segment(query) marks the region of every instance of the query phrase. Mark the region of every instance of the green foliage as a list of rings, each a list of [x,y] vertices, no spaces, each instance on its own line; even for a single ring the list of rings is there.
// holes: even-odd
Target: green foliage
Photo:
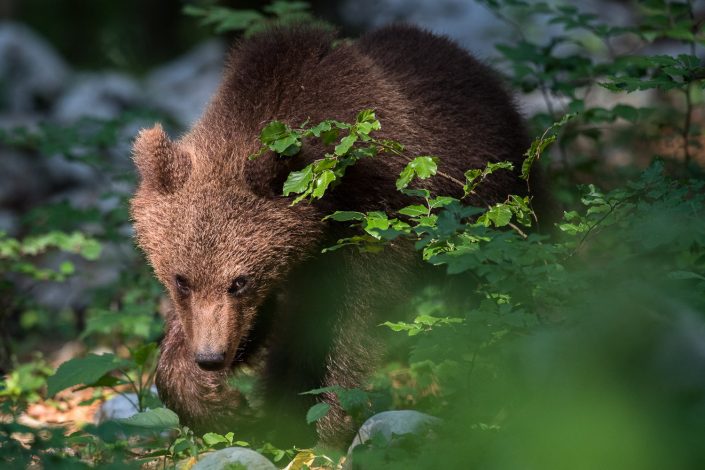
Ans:
[[[378,400],[379,393],[375,392],[367,391],[356,388],[347,388],[336,385],[310,390],[302,393],[302,395],[327,395],[334,396],[342,409],[352,418],[355,425],[359,426],[375,412],[375,404]],[[321,402],[312,406],[308,411],[306,417],[307,422],[310,424],[323,418],[330,411],[331,407],[328,402]]]
[[[106,354],[100,355],[90,354],[83,358],[78,358],[70,360],[64,363],[57,369],[56,373],[47,379],[47,392],[49,396],[53,396],[60,391],[72,386],[82,384],[91,385],[103,378],[106,373],[118,368],[130,364],[126,361],[122,360],[111,354]]]
[[[533,140],[531,146],[524,155],[525,159],[521,168],[521,178],[527,181],[529,180],[532,166],[538,161],[545,150],[556,141],[558,135],[558,131],[577,115],[574,114],[566,114],[558,121],[554,123],[546,129],[542,135]],[[485,177],[484,173],[477,176]],[[468,177],[466,172],[466,178]]]
[[[306,416],[306,420],[308,424],[310,424],[319,420],[326,416],[330,410],[330,404],[323,402],[314,405],[309,409]]]
[[[689,163],[691,158],[690,143],[692,132],[691,119],[693,107],[703,99],[701,91],[705,85],[705,69],[695,50],[705,42],[705,33],[701,23],[694,20],[694,2],[662,0],[636,2],[634,9],[639,18],[633,26],[615,26],[603,23],[600,17],[571,5],[507,0],[480,0],[515,32],[516,42],[497,45],[505,66],[512,71],[510,79],[515,86],[528,93],[536,91],[542,94],[546,103],[546,112],[536,114],[532,119],[538,131],[568,112],[579,114],[565,130],[561,144],[563,164],[569,169],[568,146],[581,136],[594,140],[600,152],[600,137],[604,129],[603,124],[625,119],[636,126],[610,129],[625,134],[625,139],[635,139],[647,132],[652,139],[659,139],[659,128],[674,126],[683,142],[685,162]],[[669,99],[685,99],[685,109],[674,112],[674,107],[649,108],[620,103],[607,110],[590,98],[600,93],[595,89],[600,87],[615,92],[631,92],[641,90],[653,90],[672,95]],[[539,41],[534,39],[520,25],[520,21],[537,21],[559,26],[563,30]],[[682,44],[682,53],[673,56],[633,54],[665,39]],[[582,150],[576,146],[572,150],[572,166]],[[559,111],[557,101],[565,103]]]
[[[6,403],[8,407],[4,410],[0,407],[0,414],[4,411],[10,412],[14,416],[18,416],[21,412],[25,410],[27,404],[39,401],[41,397],[40,394],[42,390],[46,385],[47,377],[51,374],[52,370],[38,354],[32,361],[17,365],[0,384],[0,403]]]
[[[205,445],[211,448],[216,449],[222,447],[230,447],[235,446],[244,447],[248,447],[250,444],[244,441],[239,441],[234,439],[235,436],[233,432],[229,432],[224,435],[219,434],[211,432],[204,434],[202,439]]]
[[[371,133],[382,128],[373,111],[368,109],[359,112],[354,123],[346,123],[333,120],[327,120],[311,126],[307,121],[296,129],[278,121],[274,121],[266,125],[260,133],[261,147],[258,152],[250,156],[250,159],[260,158],[268,150],[285,157],[292,157],[298,154],[303,144],[304,139],[318,139],[325,145],[331,145],[337,142],[331,153],[325,153],[323,158],[317,159],[300,170],[291,172],[283,185],[283,194],[287,196],[293,193],[299,195],[293,200],[292,206],[306,199],[320,199],[329,188],[335,187],[344,174],[346,169],[362,158],[370,158],[385,150],[398,148],[400,144],[374,139]],[[430,167],[426,170],[422,169],[418,171],[430,171]]]
[[[406,188],[414,178],[426,179],[436,174],[437,170],[437,164],[438,158],[429,156],[420,156],[415,158],[409,162],[399,175],[399,177],[396,182],[396,188],[399,190]]]
[[[0,143],[20,150],[36,152],[45,157],[60,155],[68,160],[80,162],[111,170],[105,167],[106,152],[115,146],[120,140],[125,138],[123,134],[126,126],[141,121],[165,120],[171,122],[167,117],[152,112],[141,110],[135,110],[124,113],[116,119],[81,118],[76,122],[69,125],[43,122],[31,129],[23,127],[18,127],[7,129],[0,129]]]
[[[381,324],[388,327],[393,331],[406,331],[410,337],[423,332],[430,331],[435,326],[439,326],[455,324],[464,322],[462,318],[438,317],[425,314],[420,314],[413,321],[413,323],[399,322],[393,322],[387,321]]]
[[[21,240],[9,237],[5,233],[0,231],[0,274],[7,276],[11,273],[23,275],[39,281],[61,281],[74,273],[74,265],[69,261],[62,262],[58,269],[45,268],[37,266],[32,260],[52,250],[58,250],[70,253],[75,253],[88,260],[94,260],[99,257],[101,249],[98,241],[79,232],[67,233],[54,231],[41,235],[27,237]]]
[[[90,354],[82,358],[75,358],[61,364],[54,375],[50,376],[47,381],[47,393],[50,397],[67,388],[82,384],[86,387],[107,387],[124,396],[124,392],[118,391],[115,387],[128,386],[137,396],[137,410],[144,411],[150,404],[159,403],[150,390],[155,370],[158,348],[156,343],[146,343],[131,351],[131,358],[123,359],[108,353],[100,355]],[[112,372],[118,372],[118,377],[114,376]]]
[[[242,32],[244,36],[248,37],[274,24],[288,24],[311,23],[324,24],[313,17],[309,10],[310,6],[307,2],[282,0],[276,0],[270,4],[263,7],[261,11],[250,9],[239,9],[210,5],[199,6],[191,5],[184,6],[183,11],[186,15],[201,18],[201,25],[213,27],[216,33],[237,32]]]

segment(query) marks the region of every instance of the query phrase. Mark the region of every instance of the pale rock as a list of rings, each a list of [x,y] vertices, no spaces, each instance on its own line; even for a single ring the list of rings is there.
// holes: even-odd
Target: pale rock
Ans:
[[[125,110],[139,105],[143,98],[138,82],[132,78],[124,74],[113,72],[81,74],[77,77],[71,87],[63,94],[57,102],[54,109],[54,116],[58,121],[67,122],[73,122],[85,117],[104,119],[112,119],[117,117]]]
[[[209,453],[199,460],[192,468],[192,470],[222,470],[233,464],[240,464],[248,470],[276,470],[277,467],[272,464],[266,457],[253,450],[242,447],[230,447]]]
[[[8,21],[0,21],[0,80],[3,84],[0,94],[0,103],[12,112],[25,112],[37,109],[40,103],[49,103],[58,95],[63,88],[69,73],[69,69],[63,60],[49,43],[26,26]]]
[[[350,457],[354,448],[369,441],[375,434],[381,434],[387,442],[393,443],[394,435],[414,434],[427,432],[429,428],[437,426],[441,423],[441,419],[413,410],[397,410],[382,412],[374,415],[364,422],[356,434],[356,436],[348,450],[348,456]]]
[[[225,50],[224,44],[217,40],[211,40],[196,47],[185,55],[169,63],[154,70],[147,78],[146,82],[148,102],[154,107],[172,116],[185,126],[190,126],[199,118],[210,98],[215,91],[221,79]]]

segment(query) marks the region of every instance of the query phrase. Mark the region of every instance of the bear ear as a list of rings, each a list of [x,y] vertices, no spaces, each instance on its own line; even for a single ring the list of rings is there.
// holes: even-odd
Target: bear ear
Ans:
[[[188,154],[171,141],[160,125],[156,124],[153,128],[140,131],[133,145],[133,158],[141,178],[142,184],[163,194],[170,194],[175,192],[183,186],[188,179],[192,169],[191,159]]]

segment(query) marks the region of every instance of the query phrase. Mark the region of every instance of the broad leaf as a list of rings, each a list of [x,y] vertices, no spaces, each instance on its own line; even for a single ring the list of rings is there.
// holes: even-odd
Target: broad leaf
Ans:
[[[300,171],[291,172],[288,176],[283,186],[283,193],[285,197],[292,193],[296,193],[299,194],[307,191],[313,179],[313,173],[311,165],[308,165]]]
[[[314,405],[309,409],[306,415],[306,420],[308,424],[315,422],[326,416],[330,409],[330,404],[323,402]]]
[[[411,162],[410,161],[401,172],[399,177],[396,181],[396,188],[399,190],[406,188],[415,177],[422,179],[426,179],[436,174],[437,170],[437,157],[427,156],[415,157]]]
[[[96,382],[107,373],[116,369],[128,367],[134,364],[131,361],[123,360],[112,354],[106,354],[100,355],[90,354],[85,357],[72,359],[61,364],[54,375],[47,378],[47,392],[49,396],[53,396],[60,391],[73,386],[83,384],[90,385]]]
[[[316,178],[315,183],[315,188],[312,193],[313,197],[320,198],[323,196],[326,190],[331,183],[336,180],[336,175],[330,170],[325,170]]]
[[[352,221],[352,220],[361,221],[365,219],[365,214],[360,212],[352,211],[337,211],[325,217],[323,220],[333,220],[341,222]]]

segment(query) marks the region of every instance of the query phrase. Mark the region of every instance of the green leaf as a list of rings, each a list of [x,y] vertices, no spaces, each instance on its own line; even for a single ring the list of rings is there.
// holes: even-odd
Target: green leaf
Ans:
[[[426,179],[436,174],[437,168],[437,157],[425,156],[420,156],[422,157],[417,157],[408,164],[412,166],[417,176],[422,179]]]
[[[365,219],[365,214],[360,212],[350,211],[337,211],[323,218],[323,220],[333,220],[343,222],[355,220],[356,221],[361,221]]]
[[[94,355],[96,354],[89,354],[85,357],[81,358],[72,359],[61,364],[54,375],[47,378],[47,392],[49,396],[53,396],[60,391],[73,386],[81,384],[89,385],[99,380],[104,374],[117,369],[131,366],[134,363],[119,358],[112,354]]]
[[[59,268],[59,272],[64,275],[70,275],[74,273],[75,272],[75,268],[73,264],[69,261],[65,261],[63,262],[62,262]]]
[[[396,181],[396,186],[397,190],[401,190],[407,187],[415,176],[421,179],[426,179],[436,174],[437,170],[437,157],[427,156],[421,156],[415,158],[410,162],[406,166],[401,172],[399,177]]]
[[[524,156],[526,157],[522,164],[520,177],[525,180],[528,180],[530,176],[530,171],[535,161],[539,159],[544,151],[554,142],[556,141],[558,131],[578,114],[573,113],[567,113],[559,121],[555,122],[545,130],[543,135],[535,139],[532,143],[529,149],[525,152]]]
[[[374,211],[369,213],[368,213],[364,221],[364,230],[369,234],[376,238],[379,238],[378,230],[387,230],[390,226],[390,221],[386,213],[378,211]]]
[[[356,123],[371,122],[376,121],[376,118],[374,110],[370,109],[364,109],[358,113],[356,117]]]
[[[430,208],[435,209],[433,208],[443,207],[448,205],[458,200],[448,196],[439,196],[428,201]]]
[[[351,134],[341,139],[339,144],[335,147],[334,151],[335,155],[340,156],[347,154],[358,138],[356,134]]]
[[[507,225],[511,221],[512,213],[511,208],[504,204],[497,204],[489,209],[489,210],[478,219],[478,222],[486,226],[489,226],[491,221],[496,227],[502,227]]]
[[[312,196],[320,199],[324,194],[326,190],[331,183],[336,180],[336,176],[334,172],[330,170],[325,170],[315,179],[314,188]]]
[[[205,444],[211,447],[220,444],[228,444],[231,442],[224,436],[216,433],[211,432],[204,434],[202,438]]]
[[[97,240],[87,239],[83,244],[80,250],[81,256],[90,261],[98,259],[100,255],[101,251],[101,245]]]
[[[136,364],[141,367],[144,366],[147,361],[157,353],[158,347],[156,343],[150,342],[139,347],[132,352],[132,357]]]
[[[292,156],[296,155],[299,151],[302,145],[300,139],[298,135],[293,133],[283,138],[277,140],[272,144],[270,145],[271,151],[272,150],[278,154],[285,156]]]
[[[291,172],[288,176],[283,186],[283,195],[287,196],[292,193],[296,193],[298,194],[305,193],[310,190],[310,186],[313,180],[313,174],[312,165],[308,165],[300,171]]]
[[[333,128],[330,121],[322,121],[317,125],[313,127],[309,128],[307,132],[316,137],[321,137],[321,134],[325,132],[329,131]]]
[[[314,389],[299,393],[301,394],[299,395],[319,395],[325,393],[335,393],[341,389],[341,387],[337,385],[331,385],[333,386],[328,386]]]
[[[465,196],[473,192],[480,182],[478,179],[483,175],[483,171],[480,169],[471,169],[466,171],[464,175],[466,179],[466,182],[463,188]]]
[[[363,390],[355,388],[345,389],[347,388],[341,388],[336,393],[341,406],[346,412],[351,413],[364,406],[368,403],[369,395]]]
[[[286,136],[287,132],[287,126],[283,123],[279,121],[272,121],[265,126],[262,130],[260,134],[260,140],[265,144],[270,144]]]
[[[513,170],[513,163],[506,161],[502,161],[498,162],[488,162],[485,170],[483,173],[486,175],[492,174],[497,170],[503,169],[506,170]]]
[[[156,408],[156,409],[144,411],[136,414],[128,418],[115,420],[119,423],[127,426],[145,429],[156,430],[163,430],[167,429],[178,428],[179,424],[179,418],[175,413],[167,408]]]
[[[399,191],[404,194],[409,196],[416,197],[428,198],[430,197],[430,193],[428,190],[424,189],[412,189],[406,188]]]
[[[424,216],[428,215],[429,210],[428,207],[421,205],[411,205],[403,208],[399,210],[399,214],[405,215],[413,217]]]
[[[313,405],[307,412],[306,417],[307,425],[317,421],[326,416],[330,409],[330,404],[323,402]]]

